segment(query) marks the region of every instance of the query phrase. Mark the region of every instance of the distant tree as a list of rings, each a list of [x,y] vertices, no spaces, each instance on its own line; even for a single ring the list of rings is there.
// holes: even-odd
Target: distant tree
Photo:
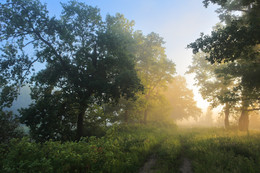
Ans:
[[[177,120],[189,119],[191,117],[196,120],[202,113],[201,109],[197,107],[196,102],[193,97],[194,97],[192,90],[191,90],[187,88],[187,84],[185,78],[181,76],[176,76],[178,77],[174,77],[174,78],[170,84],[168,84],[168,87],[164,94],[165,97],[168,102],[170,109],[169,114],[170,112],[170,118]]]
[[[227,73],[225,74],[220,74],[219,70],[228,66],[229,65],[225,63],[217,64],[211,64],[204,58],[208,55],[204,53],[197,53],[193,58],[192,65],[189,66],[189,70],[185,73],[194,73],[195,75],[194,79],[196,80],[195,85],[199,87],[199,91],[203,98],[204,99],[211,103],[211,107],[215,108],[220,105],[224,105],[223,109],[225,114],[225,121],[224,119],[225,128],[229,129],[229,119],[230,111],[240,99],[238,98],[237,93],[237,83],[239,82],[239,78],[235,78]]]
[[[154,99],[158,99],[160,88],[166,87],[169,82],[173,79],[173,73],[174,75],[176,70],[175,65],[172,61],[168,59],[165,53],[165,49],[163,46],[164,42],[162,37],[155,33],[151,33],[145,36],[140,32],[136,32],[134,36],[138,44],[137,51],[137,58],[136,67],[138,75],[141,80],[141,82],[144,87],[144,93],[139,99],[143,100],[144,105],[143,110],[144,114],[143,118],[143,122],[146,123],[148,118],[148,113],[152,106],[152,102]]]
[[[50,129],[62,128],[64,121],[68,122],[66,128],[76,129],[77,139],[79,139],[83,134],[84,117],[87,109],[94,99],[101,103],[113,100],[115,101],[122,96],[128,98],[132,98],[137,91],[142,89],[142,87],[136,73],[134,64],[135,56],[134,48],[135,44],[132,34],[133,30],[133,23],[125,19],[123,15],[117,14],[115,17],[107,15],[106,21],[102,21],[100,14],[98,9],[76,1],[71,1],[67,4],[62,4],[63,10],[60,18],[49,17],[46,7],[38,0],[8,0],[4,3],[1,3],[0,14],[1,56],[0,78],[4,83],[2,91],[6,91],[4,99],[14,97],[18,87],[30,80],[34,90],[32,94],[33,103],[29,108],[22,111],[23,115],[22,120],[27,125],[37,134],[48,138],[57,132]],[[37,73],[30,79],[29,74],[32,72],[32,68],[35,62],[46,63],[46,68]],[[66,129],[61,133],[67,133]]]
[[[119,102],[116,106],[110,105],[106,105],[111,109],[118,115],[118,121],[126,123],[140,121],[145,123],[149,120],[153,120],[159,121],[163,119],[162,116],[161,109],[165,104],[162,92],[163,88],[167,88],[167,84],[173,79],[173,75],[175,72],[175,65],[166,57],[163,38],[161,38],[157,33],[151,33],[147,35],[143,35],[140,30],[134,33],[134,37],[136,44],[136,58],[135,67],[137,71],[138,76],[141,80],[141,82],[144,87],[144,91],[136,94],[134,99],[127,100],[123,98],[120,98]],[[143,116],[137,116],[143,113]]]
[[[220,15],[220,19],[226,23],[225,27],[212,31],[211,36],[202,34],[201,37],[194,42],[188,45],[189,48],[192,48],[194,53],[201,51],[209,54],[206,59],[212,63],[231,62],[235,62],[229,66],[230,69],[223,69],[223,71],[230,72],[228,74],[241,78],[240,86],[242,107],[241,105],[241,115],[239,121],[239,130],[248,130],[248,124],[249,120],[248,116],[248,112],[255,104],[257,102],[259,103],[259,96],[260,80],[259,76],[260,70],[260,57],[259,53],[260,35],[260,5],[258,0],[236,0],[232,1],[226,0],[203,0],[204,4],[206,7],[211,3],[220,5],[222,7],[217,11]],[[237,15],[238,11],[242,15]],[[258,103],[258,108],[252,108],[255,109],[259,109],[259,105]]]

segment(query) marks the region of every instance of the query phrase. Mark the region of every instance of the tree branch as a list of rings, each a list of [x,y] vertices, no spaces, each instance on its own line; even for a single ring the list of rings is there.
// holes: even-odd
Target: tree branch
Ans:
[[[30,41],[23,46],[24,47],[25,47],[34,42],[35,41],[37,40],[33,40],[31,41]]]

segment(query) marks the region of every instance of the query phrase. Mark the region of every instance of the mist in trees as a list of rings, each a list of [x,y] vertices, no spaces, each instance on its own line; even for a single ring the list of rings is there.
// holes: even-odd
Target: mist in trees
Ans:
[[[195,85],[199,87],[199,91],[204,99],[210,103],[212,108],[216,108],[217,106],[221,106],[225,116],[224,124],[226,129],[228,129],[230,124],[229,119],[231,111],[235,109],[236,105],[239,101],[239,90],[238,90],[240,79],[225,73],[220,73],[221,69],[227,68],[232,63],[226,63],[212,64],[206,60],[207,54],[205,53],[198,53],[193,56],[193,60],[192,65],[189,66],[187,73],[194,73],[195,75],[194,79],[196,80]]]
[[[51,140],[68,141],[80,140],[82,136],[104,136],[107,127],[117,124],[128,124],[135,123],[146,124],[150,122],[174,122],[179,120],[198,119],[202,114],[202,110],[197,107],[192,90],[187,87],[185,77],[176,75],[176,68],[174,63],[167,57],[164,45],[166,41],[158,34],[153,32],[146,34],[139,30],[134,30],[134,21],[130,21],[121,14],[107,15],[105,19],[100,15],[100,9],[74,0],[67,3],[61,3],[62,11],[58,17],[50,16],[45,3],[43,5],[40,0],[8,0],[0,4],[0,64],[0,109],[3,123],[7,118],[11,129],[16,129],[21,122],[30,128],[30,137],[39,142]],[[224,124],[226,129],[230,129],[230,118],[240,112],[238,124],[240,130],[248,131],[249,123],[249,113],[259,110],[260,63],[259,48],[259,3],[255,1],[249,1],[203,0],[205,8],[211,3],[220,5],[218,11],[222,23],[217,24],[210,35],[201,34],[200,38],[187,46],[194,51],[193,61],[186,73],[195,75],[195,84],[203,98],[211,104],[211,109],[222,105],[222,111],[225,116]],[[5,109],[12,107],[23,87],[29,87],[31,100],[30,105],[19,110],[19,117],[15,119],[13,114]],[[10,136],[17,136],[15,131],[11,131]],[[43,68],[35,70],[40,63]]]
[[[172,121],[192,117],[197,118],[200,114],[200,110],[193,99],[192,91],[187,89],[185,79],[179,76],[174,78],[176,71],[174,63],[166,57],[163,38],[153,32],[144,36],[143,31],[133,30],[134,22],[127,19],[121,14],[116,14],[115,16],[107,15],[106,19],[102,19],[99,9],[76,1],[71,1],[67,3],[61,3],[63,10],[59,17],[50,17],[46,5],[37,0],[11,0],[1,4],[0,18],[1,24],[0,32],[1,36],[1,65],[0,69],[1,89],[1,111],[12,106],[13,101],[17,99],[21,88],[25,86],[30,88],[31,102],[29,106],[19,110],[20,122],[28,126],[30,130],[30,135],[35,141],[43,142],[51,139],[63,141],[78,140],[83,136],[102,136],[108,126],[120,123],[141,123],[145,124],[149,121]],[[44,64],[45,68],[35,71],[37,64]]]
[[[173,78],[173,74],[175,74],[175,64],[168,59],[165,53],[165,48],[163,47],[164,41],[158,34],[152,33],[145,37],[140,33],[138,32],[134,35],[138,42],[137,62],[136,67],[138,74],[144,87],[144,94],[139,98],[143,101],[144,111],[143,122],[146,123],[149,115],[150,110],[153,104],[152,102],[160,100],[161,95],[160,90],[166,86]]]
[[[203,1],[206,8],[211,3],[220,5],[220,7],[217,11],[222,22],[224,23],[223,26],[217,27],[212,31],[211,35],[207,35],[201,34],[201,37],[194,42],[189,44],[188,47],[193,49],[194,54],[201,52],[206,53],[204,58],[213,64],[221,64],[226,63],[221,67],[217,67],[219,65],[212,65],[216,68],[214,74],[218,78],[213,85],[213,88],[219,82],[225,85],[226,89],[222,88],[221,90],[228,93],[217,94],[219,97],[224,96],[228,98],[223,98],[221,102],[226,104],[225,107],[225,112],[227,116],[230,108],[231,108],[230,101],[235,102],[241,113],[238,124],[240,130],[247,131],[249,124],[249,111],[259,110],[259,83],[260,65],[259,44],[260,32],[259,28],[260,20],[260,5],[258,1],[240,0],[230,1],[224,0],[205,0]],[[207,87],[208,82],[205,82],[197,80],[197,85]],[[215,93],[209,92],[209,94],[201,94],[209,99]],[[227,85],[231,79],[236,86],[230,87]],[[207,88],[201,88],[201,93],[206,93]],[[227,117],[225,123],[228,128],[228,121]],[[200,78],[198,72],[196,79]],[[225,81],[221,82],[222,77]],[[238,12],[242,13],[239,15],[236,13]]]
[[[171,83],[168,84],[167,90],[163,93],[165,97],[169,103],[169,114],[172,119],[177,120],[182,120],[192,118],[196,120],[200,117],[202,113],[201,109],[197,107],[192,90],[188,89],[187,86],[186,79],[182,76],[176,76]]]
[[[259,133],[260,115],[260,77],[260,8],[259,0],[201,0],[205,7],[214,4],[219,6],[218,12],[220,20],[213,28],[210,35],[201,34],[199,38],[187,46],[193,51],[192,61],[185,74],[192,74],[194,79],[192,88],[189,78],[179,73],[172,58],[186,58],[182,57],[167,57],[169,48],[161,34],[167,37],[167,33],[144,32],[135,28],[135,22],[127,19],[123,14],[103,15],[98,7],[93,7],[80,0],[63,1],[56,12],[49,11],[43,0],[1,0],[0,5],[0,172],[136,172],[257,172],[260,168],[260,137]],[[165,32],[171,31],[168,24],[172,24],[169,20],[177,21],[178,34],[174,28],[170,36],[179,34],[185,37],[176,36],[176,44],[182,43],[194,28],[184,28],[190,16],[181,14],[178,8],[175,13],[168,13],[167,9],[157,6],[173,3],[168,1],[158,3],[140,2],[150,9],[150,5],[167,12],[167,16],[182,16],[181,20],[170,18],[164,18],[165,26],[151,20]],[[196,5],[197,2],[174,1],[173,5],[181,5],[194,13],[201,14],[194,7],[190,10],[189,4]],[[103,1],[103,3],[114,9],[115,0],[108,3]],[[205,102],[195,93],[197,89]],[[141,4],[131,0],[131,4]],[[195,22],[197,26],[204,24]],[[143,7],[138,10],[143,13]]]

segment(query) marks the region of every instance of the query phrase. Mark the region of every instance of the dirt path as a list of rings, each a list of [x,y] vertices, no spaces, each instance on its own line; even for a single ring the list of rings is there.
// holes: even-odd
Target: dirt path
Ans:
[[[146,162],[142,168],[140,169],[139,173],[151,173],[152,171],[152,167],[155,165],[156,161],[157,160],[155,155],[152,155]]]
[[[164,167],[160,167],[160,166],[156,168],[155,167],[157,160],[161,159],[160,158],[156,158],[158,157],[154,154],[150,156],[148,160],[147,160],[143,166],[139,171],[139,173],[151,173],[161,171],[167,172],[170,171],[174,171],[171,169],[178,170],[182,173],[193,173],[192,168],[191,162],[189,158],[187,156],[187,151],[188,147],[186,144],[186,140],[180,137],[181,145],[182,143],[181,150],[178,157],[180,159],[176,162],[180,164],[179,168],[177,167],[168,167],[171,166],[166,164],[167,170],[164,169]],[[159,170],[162,168],[164,170]]]
[[[142,168],[140,169],[139,173],[152,173],[153,171],[152,169],[155,165],[157,160],[155,155],[152,155],[146,162]],[[191,164],[190,160],[186,157],[184,157],[182,158],[183,162],[182,160],[182,165],[180,166],[179,171],[182,173],[193,173],[192,170]]]
[[[186,153],[188,149],[188,146],[186,145],[187,143],[187,139],[182,137],[180,137],[180,141],[182,146],[181,155],[180,154],[182,162],[182,163],[179,169],[181,173],[194,173],[192,172],[192,168],[191,161],[189,160],[190,159],[186,157],[187,153]]]
[[[180,172],[183,173],[192,173],[191,163],[189,159],[185,157],[183,158],[183,162],[180,168]]]

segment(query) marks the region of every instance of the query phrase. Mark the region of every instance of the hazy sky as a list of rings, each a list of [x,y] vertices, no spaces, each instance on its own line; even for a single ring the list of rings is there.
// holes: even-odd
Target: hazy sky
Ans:
[[[177,73],[183,75],[191,63],[192,55],[192,51],[186,49],[186,45],[198,38],[201,32],[208,33],[211,31],[213,26],[219,21],[216,13],[215,12],[217,6],[210,5],[207,9],[203,7],[202,0],[79,0],[80,2],[84,2],[89,5],[96,6],[101,9],[101,13],[104,18],[108,14],[113,15],[118,12],[123,14],[127,19],[135,21],[135,29],[143,31],[144,35],[154,31],[164,38],[167,57],[173,61],[176,65]],[[59,16],[61,9],[60,2],[66,2],[69,0],[41,0],[42,2],[47,3],[48,9],[52,15]],[[194,90],[195,98],[198,102],[198,106],[204,108],[207,106],[207,102],[203,102],[196,89],[193,85],[192,75],[186,75],[188,86]]]

